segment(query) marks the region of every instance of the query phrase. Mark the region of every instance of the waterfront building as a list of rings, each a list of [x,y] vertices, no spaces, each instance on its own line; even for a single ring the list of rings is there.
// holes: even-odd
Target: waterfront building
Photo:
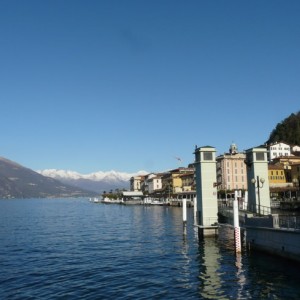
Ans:
[[[289,188],[289,184],[287,182],[285,174],[284,166],[280,165],[273,164],[269,164],[268,167],[268,177],[270,189],[270,195],[273,200],[276,199],[282,198],[282,194],[284,194],[286,190],[290,189]]]
[[[204,235],[202,236],[215,234],[214,226],[218,221],[218,212],[217,193],[217,189],[215,184],[216,178],[216,149],[210,146],[198,147],[196,146],[194,154],[195,156],[195,170],[197,201],[197,221],[199,226],[199,234]]]
[[[284,156],[273,159],[273,164],[283,166],[285,172],[286,182],[291,183],[292,183],[293,179],[292,174],[292,166],[300,163],[300,157],[298,156],[291,155],[289,156]]]
[[[193,171],[183,174],[180,176],[182,181],[182,190],[183,192],[187,191],[191,191],[195,190],[195,173],[196,172]]]
[[[182,186],[182,180],[181,176],[185,174],[193,172],[193,168],[189,168],[179,167],[181,168],[174,169],[164,173],[161,178],[162,182],[162,189],[164,194],[166,198],[169,198],[175,196],[175,194],[181,193],[183,189]]]
[[[229,153],[225,153],[221,155],[216,158],[217,178],[216,184],[219,191],[221,190],[225,191],[232,190],[247,190],[247,171],[245,161],[246,156],[244,152],[238,152],[238,149],[235,143],[230,145]]]
[[[268,176],[270,187],[270,188],[278,186],[282,186],[286,185],[286,179],[284,169],[285,168],[281,165],[269,164],[268,167]]]
[[[246,150],[246,160],[245,162],[247,166],[248,193],[248,209],[253,212],[261,214],[269,213],[269,211],[264,208],[271,208],[270,197],[270,189],[268,177],[268,166],[267,151],[266,147],[260,146]]]
[[[145,195],[149,194],[149,183],[151,182],[152,178],[156,176],[156,174],[154,173],[150,173],[148,174],[143,176],[143,177],[140,184],[141,186],[141,190]]]
[[[134,176],[130,178],[130,191],[141,191],[142,184],[144,181],[145,176]]]
[[[156,192],[161,191],[162,187],[162,174],[153,174],[155,175],[148,179],[148,191],[149,195],[155,194]]]
[[[291,149],[290,145],[287,144],[282,142],[277,142],[269,145],[267,145],[268,155],[268,160],[269,162],[276,158],[286,156],[290,156],[291,154]]]
[[[272,198],[283,199],[288,199],[294,197],[299,194],[298,191],[299,187],[300,175],[300,157],[291,156],[287,157],[278,157],[274,159],[272,163],[269,163],[268,169],[270,188],[270,193]]]

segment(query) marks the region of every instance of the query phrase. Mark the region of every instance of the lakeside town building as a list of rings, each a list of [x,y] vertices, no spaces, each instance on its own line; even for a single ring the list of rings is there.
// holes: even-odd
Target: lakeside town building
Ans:
[[[268,153],[268,161],[270,162],[274,159],[279,158],[277,157],[290,156],[291,154],[291,146],[285,143],[279,142],[275,143],[273,143],[269,145],[267,145]]]
[[[195,173],[194,164],[190,164],[187,168],[181,167],[164,172],[135,176],[130,179],[130,190],[136,192],[141,191],[145,196],[149,196],[155,198],[174,199],[180,199],[184,198],[191,199],[196,196]],[[268,161],[268,178],[270,191],[272,197],[284,198],[284,195],[293,193],[297,196],[300,196],[300,157],[298,150],[299,146],[290,146],[284,143],[277,143],[263,146],[267,149]],[[248,190],[247,179],[247,166],[245,162],[246,156],[246,152],[239,152],[236,144],[232,143],[229,148],[229,152],[216,157],[216,180],[215,185],[220,193],[230,194],[235,190],[240,190],[244,191]],[[269,156],[273,159],[269,161]]]
[[[238,152],[238,149],[235,143],[230,145],[229,153],[225,153],[217,157],[216,156],[217,168],[217,184],[218,190],[247,190],[247,171],[245,161],[246,156],[244,152]]]

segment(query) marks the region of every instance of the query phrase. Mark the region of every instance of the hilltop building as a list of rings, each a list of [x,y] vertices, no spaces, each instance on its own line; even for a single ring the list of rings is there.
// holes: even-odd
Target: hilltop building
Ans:
[[[282,142],[276,142],[278,143],[274,143],[267,146],[268,152],[268,161],[270,162],[279,157],[288,156],[292,155],[291,154],[291,149],[290,145],[287,144]]]

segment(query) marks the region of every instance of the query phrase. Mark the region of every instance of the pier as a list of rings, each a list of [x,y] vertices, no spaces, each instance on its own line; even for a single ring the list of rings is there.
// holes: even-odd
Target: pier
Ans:
[[[258,215],[247,210],[244,210],[242,206],[239,207],[239,221],[241,225],[241,228],[244,233],[244,242],[246,246],[250,251],[255,250],[259,250],[274,255],[300,262],[300,215],[296,215],[291,212],[292,211],[286,212],[282,210],[263,207],[260,209],[267,214]],[[219,222],[220,220],[219,227],[230,224],[233,228],[233,205],[231,200],[226,205],[221,201],[219,201],[218,210]],[[274,210],[277,213],[273,213]]]
[[[240,244],[240,229],[244,234],[244,240],[248,249],[253,250],[259,250],[296,261],[300,263],[300,216],[292,213],[293,209],[288,214],[278,213],[274,213],[275,208],[271,208],[270,192],[268,179],[268,169],[267,152],[265,148],[261,147],[248,149],[246,153],[248,188],[249,197],[243,201],[238,201],[237,190],[235,193],[234,201],[218,201],[216,185],[215,148],[209,146],[201,147],[195,149],[195,160],[196,180],[197,200],[196,225],[199,230],[199,236],[204,237],[217,234],[218,228],[224,224],[228,224],[234,228],[234,235],[236,247],[236,252],[241,252],[241,247],[236,242],[237,240]]]

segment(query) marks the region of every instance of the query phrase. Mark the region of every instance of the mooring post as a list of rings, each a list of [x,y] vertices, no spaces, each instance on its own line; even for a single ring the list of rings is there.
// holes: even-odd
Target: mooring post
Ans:
[[[241,239],[240,235],[239,218],[238,199],[238,191],[235,191],[235,194],[233,206],[234,227],[234,233],[235,249],[236,253],[240,253],[241,251]]]
[[[182,204],[183,220],[183,235],[185,236],[187,234],[186,225],[187,217],[186,198],[182,199]]]
[[[197,223],[197,198],[195,195],[194,200],[194,205],[193,210],[194,208],[193,212],[194,210],[194,225],[197,225],[198,221]]]
[[[183,223],[186,223],[187,219],[187,213],[186,202],[186,198],[185,198],[183,199],[182,200],[183,215]]]

